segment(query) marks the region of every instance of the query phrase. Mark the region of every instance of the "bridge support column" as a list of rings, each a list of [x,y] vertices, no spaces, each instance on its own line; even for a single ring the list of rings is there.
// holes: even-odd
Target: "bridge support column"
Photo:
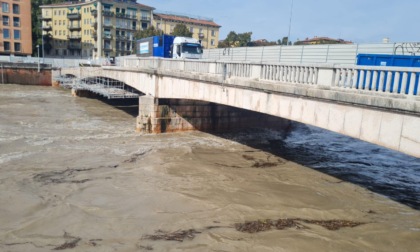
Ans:
[[[200,131],[227,131],[248,128],[266,128],[282,130],[290,126],[290,121],[282,118],[242,109],[213,103],[191,100],[164,99],[160,99],[150,96],[142,96],[139,100],[139,115],[137,119],[136,131],[147,133],[158,133],[199,130]]]
[[[139,114],[137,118],[136,130],[140,132],[149,133],[150,133],[154,132],[154,128],[155,128],[152,123],[155,119],[156,112],[157,108],[157,99],[151,96],[142,96],[140,97],[139,98]]]

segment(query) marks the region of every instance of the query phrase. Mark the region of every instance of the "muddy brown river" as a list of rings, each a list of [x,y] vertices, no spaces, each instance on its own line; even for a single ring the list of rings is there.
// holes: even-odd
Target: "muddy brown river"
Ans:
[[[48,87],[0,85],[0,251],[46,251],[55,250],[78,251],[417,251],[420,247],[420,212],[409,205],[400,203],[365,187],[298,164],[285,157],[255,146],[282,137],[282,133],[259,134],[229,133],[229,137],[199,132],[153,135],[135,133],[135,117],[127,111],[95,99],[71,97],[69,90]]]

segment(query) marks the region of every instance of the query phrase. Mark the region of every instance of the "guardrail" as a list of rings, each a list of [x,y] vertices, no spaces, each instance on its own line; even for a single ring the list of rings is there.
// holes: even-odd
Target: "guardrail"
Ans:
[[[204,74],[223,75],[225,80],[231,78],[243,78],[257,80],[287,83],[293,84],[314,85],[325,87],[332,87],[345,89],[360,90],[381,93],[411,95],[418,96],[420,93],[420,68],[391,67],[369,66],[322,64],[266,64],[246,62],[232,62],[218,61],[196,60],[180,60],[156,58],[148,58],[130,57],[120,59],[120,66],[127,68],[145,69],[149,69],[171,71],[179,71]]]

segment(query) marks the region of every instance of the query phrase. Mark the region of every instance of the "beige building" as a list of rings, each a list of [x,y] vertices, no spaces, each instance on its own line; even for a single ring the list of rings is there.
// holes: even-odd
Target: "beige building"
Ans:
[[[158,29],[163,31],[163,33],[167,34],[171,34],[174,28],[178,24],[185,24],[189,30],[193,33],[193,37],[201,41],[203,47],[207,49],[213,48],[217,48],[219,39],[219,30],[221,26],[217,24],[211,19],[182,15],[178,15],[167,13],[153,13],[153,26]]]
[[[0,55],[7,55],[26,56],[32,54],[32,35],[31,12],[31,1],[1,0],[0,11],[2,17],[2,21],[0,25]]]
[[[135,45],[134,32],[148,28],[152,23],[152,12],[154,8],[137,3],[136,0],[78,0],[80,1],[66,2],[59,4],[44,5],[40,7],[42,11],[42,27],[44,38],[44,48],[45,56],[49,57],[70,58],[97,58],[129,55],[135,52]]]

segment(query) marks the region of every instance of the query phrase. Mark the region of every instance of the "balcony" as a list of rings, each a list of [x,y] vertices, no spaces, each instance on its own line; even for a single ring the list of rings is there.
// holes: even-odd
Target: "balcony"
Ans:
[[[50,25],[43,25],[42,28],[42,30],[47,31],[47,32],[52,30],[52,26]]]
[[[116,35],[116,40],[124,41],[129,39],[128,38],[127,36],[119,35],[117,37]]]
[[[95,9],[93,9],[92,8],[91,13],[94,17],[97,17],[98,13],[99,12]]]
[[[131,15],[123,13],[116,13],[116,17],[118,18],[131,19],[135,20],[137,19],[136,15]]]
[[[112,40],[113,36],[110,34],[103,34],[102,38],[108,40]]]
[[[70,40],[81,40],[81,37],[83,36],[79,35],[69,35],[66,37]]]
[[[105,28],[110,28],[111,29],[115,27],[110,23],[104,23],[103,26]]]
[[[94,37],[94,40],[97,40],[97,32],[93,32],[91,35],[93,39]]]
[[[104,17],[105,16],[111,17],[115,15],[114,12],[106,10],[105,9],[102,13]]]
[[[68,24],[68,29],[72,31],[77,30],[81,30],[81,28],[80,24],[70,24],[69,26]]]
[[[81,18],[81,14],[79,13],[67,13],[67,18],[71,20],[80,20]]]
[[[91,26],[95,29],[97,29],[98,23],[96,21],[92,23],[91,22]]]
[[[73,50],[81,50],[82,47],[81,44],[74,44],[70,43],[69,45],[68,43],[68,49]]]
[[[41,16],[40,14],[39,18],[40,20],[45,21],[52,21],[52,16]]]
[[[135,26],[129,27],[131,28],[127,27],[119,26],[117,24],[116,29],[124,30],[135,31],[136,29],[136,27]]]
[[[103,49],[105,51],[112,51],[113,50],[112,46],[104,46]]]
[[[141,19],[141,21],[151,21],[151,18],[148,16],[142,16]]]

